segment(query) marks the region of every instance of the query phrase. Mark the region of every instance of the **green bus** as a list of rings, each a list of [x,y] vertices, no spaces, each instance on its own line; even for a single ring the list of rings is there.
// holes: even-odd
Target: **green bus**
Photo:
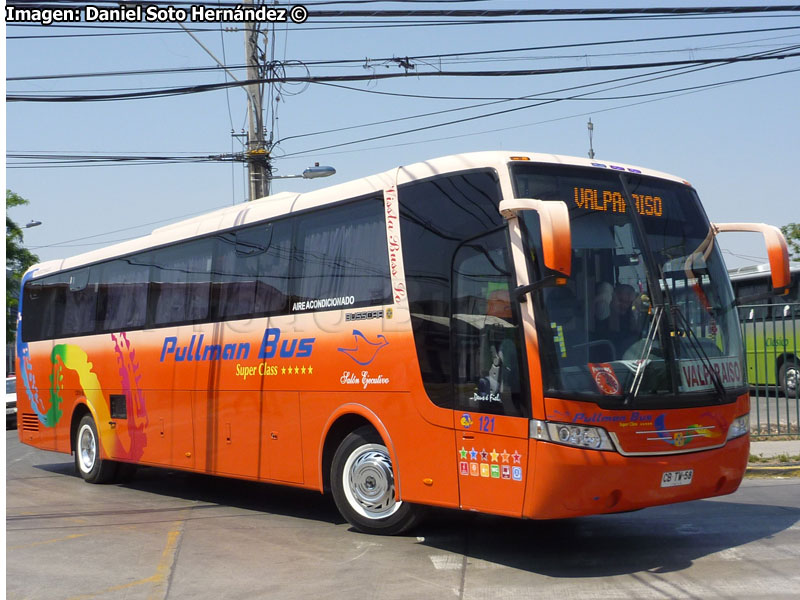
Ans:
[[[800,293],[800,262],[791,262],[791,285],[787,295],[772,295],[769,264],[749,266],[728,270],[739,309],[739,314],[745,341],[749,384],[756,386],[777,386],[789,397],[797,398],[800,377]]]

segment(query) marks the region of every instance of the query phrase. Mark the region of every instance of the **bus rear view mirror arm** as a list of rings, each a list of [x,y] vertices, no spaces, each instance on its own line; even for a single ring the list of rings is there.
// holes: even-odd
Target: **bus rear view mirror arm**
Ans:
[[[715,234],[726,232],[752,232],[761,233],[764,237],[766,244],[772,279],[772,285],[775,292],[780,293],[786,293],[790,285],[790,275],[788,246],[782,233],[777,227],[760,223],[711,223]]]
[[[509,198],[501,201],[499,207],[500,214],[506,219],[518,218],[520,211],[530,210],[536,212],[539,216],[541,238],[544,263],[547,268],[569,277],[571,270],[571,233],[568,208],[564,201],[547,201],[525,198]]]

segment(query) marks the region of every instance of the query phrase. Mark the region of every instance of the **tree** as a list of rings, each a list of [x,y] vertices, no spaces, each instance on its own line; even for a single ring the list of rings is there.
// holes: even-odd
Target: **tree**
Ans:
[[[23,231],[8,215],[9,209],[19,206],[29,204],[29,201],[8,189],[6,195],[6,258],[7,262],[6,283],[6,305],[7,319],[6,340],[10,341],[15,338],[16,330],[16,323],[20,285],[22,276],[27,269],[39,260],[37,256],[22,246],[23,240]]]
[[[780,228],[786,239],[789,248],[790,256],[796,260],[800,260],[800,223],[790,223],[780,227]]]

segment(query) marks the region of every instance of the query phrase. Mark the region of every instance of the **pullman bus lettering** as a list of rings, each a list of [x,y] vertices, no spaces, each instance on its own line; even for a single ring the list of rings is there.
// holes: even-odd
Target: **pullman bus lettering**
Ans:
[[[164,362],[170,355],[175,362],[192,361],[245,360],[250,356],[251,344],[246,342],[225,344],[208,344],[204,343],[205,334],[193,335],[188,344],[178,345],[178,336],[170,336],[165,338],[162,347],[160,362]],[[282,358],[303,358],[311,355],[315,338],[291,339],[281,339],[281,331],[277,328],[267,328],[264,333],[258,355],[258,359],[270,359],[278,355]]]

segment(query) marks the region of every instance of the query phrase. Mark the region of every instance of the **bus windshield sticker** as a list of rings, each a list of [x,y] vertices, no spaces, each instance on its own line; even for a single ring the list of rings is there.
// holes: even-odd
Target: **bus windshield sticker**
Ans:
[[[589,367],[593,378],[599,390],[606,395],[617,395],[621,393],[621,386],[617,377],[611,364],[607,363],[589,363]]]

